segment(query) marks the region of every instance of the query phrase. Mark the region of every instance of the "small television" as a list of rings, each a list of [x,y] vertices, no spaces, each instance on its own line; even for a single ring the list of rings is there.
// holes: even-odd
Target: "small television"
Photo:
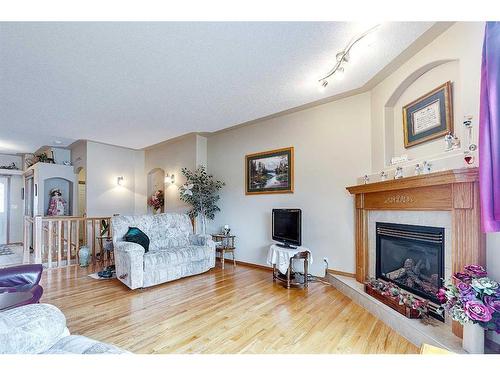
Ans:
[[[292,248],[295,246],[301,246],[301,218],[302,214],[300,209],[272,209],[272,239],[282,243],[278,246]]]

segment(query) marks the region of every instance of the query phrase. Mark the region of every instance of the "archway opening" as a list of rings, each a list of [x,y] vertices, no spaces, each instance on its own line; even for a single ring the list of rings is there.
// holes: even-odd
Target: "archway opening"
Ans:
[[[165,171],[160,168],[155,168],[148,172],[147,183],[147,196],[148,200],[153,195],[155,191],[160,190],[165,194]],[[149,214],[154,213],[153,209],[148,203],[147,211]],[[166,201],[164,205],[160,210],[160,212],[165,212],[165,207]]]

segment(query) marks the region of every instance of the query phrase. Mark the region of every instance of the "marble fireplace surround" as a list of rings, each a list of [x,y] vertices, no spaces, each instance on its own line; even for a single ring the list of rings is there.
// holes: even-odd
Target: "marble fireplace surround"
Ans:
[[[348,191],[355,196],[355,232],[356,282],[362,283],[375,274],[374,262],[375,258],[375,222],[380,221],[407,224],[445,227],[445,277],[462,269],[464,265],[473,263],[485,265],[485,236],[480,229],[480,214],[478,180],[478,168],[463,168],[398,179],[347,187]],[[461,337],[462,333],[461,326],[452,322],[453,335]]]

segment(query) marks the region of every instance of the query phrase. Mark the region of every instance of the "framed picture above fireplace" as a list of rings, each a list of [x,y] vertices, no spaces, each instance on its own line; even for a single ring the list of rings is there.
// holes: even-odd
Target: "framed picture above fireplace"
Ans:
[[[453,132],[452,84],[450,80],[442,85],[429,92],[403,107],[403,121],[404,143],[405,149],[440,137]]]
[[[293,193],[294,185],[294,147],[273,150],[251,154],[245,156],[246,180],[246,195],[257,194],[286,193]]]

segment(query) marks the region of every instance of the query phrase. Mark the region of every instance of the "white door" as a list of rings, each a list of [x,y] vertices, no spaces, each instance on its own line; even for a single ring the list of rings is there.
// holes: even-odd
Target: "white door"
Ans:
[[[8,191],[9,189],[8,178],[0,176],[0,244],[6,244],[8,240],[8,209]]]

